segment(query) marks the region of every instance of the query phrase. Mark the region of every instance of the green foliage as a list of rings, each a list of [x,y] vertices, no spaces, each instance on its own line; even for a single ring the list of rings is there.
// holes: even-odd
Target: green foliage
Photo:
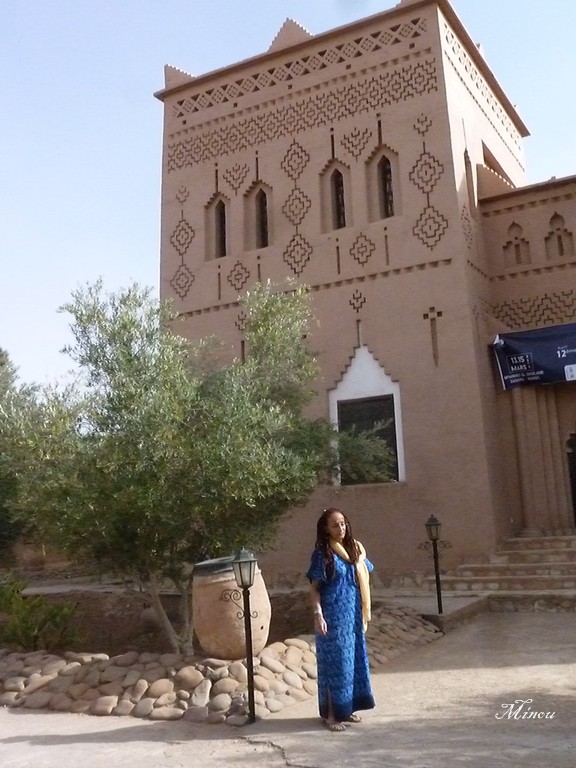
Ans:
[[[10,575],[4,584],[0,584],[0,646],[25,652],[43,649],[48,651],[61,650],[75,646],[79,641],[79,633],[70,625],[76,606],[70,603],[51,604],[44,596],[24,596],[22,592],[26,584]]]
[[[71,315],[74,342],[67,350],[83,374],[81,381],[64,388],[46,388],[30,397],[6,397],[0,409],[0,425],[11,470],[18,476],[18,494],[11,507],[21,520],[33,525],[39,537],[79,560],[95,562],[103,569],[138,579],[153,597],[163,579],[171,579],[181,593],[185,637],[191,634],[185,611],[192,564],[206,558],[229,554],[242,545],[260,549],[272,540],[279,520],[291,508],[304,503],[321,478],[330,475],[336,460],[335,433],[327,421],[307,419],[303,410],[313,397],[312,385],[319,369],[305,342],[310,315],[307,290],[299,288],[280,294],[268,286],[258,286],[242,300],[246,319],[246,360],[223,359],[223,350],[207,339],[194,345],[176,334],[178,321],[168,305],[153,301],[148,292],[136,286],[107,297],[99,283],[76,291],[63,309]],[[181,647],[187,637],[177,638],[164,617],[172,647]],[[364,458],[375,459],[366,449]]]

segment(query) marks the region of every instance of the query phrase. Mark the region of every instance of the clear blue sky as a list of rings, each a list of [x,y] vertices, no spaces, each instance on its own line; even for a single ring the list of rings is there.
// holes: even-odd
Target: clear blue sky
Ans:
[[[241,2],[235,0],[45,0],[2,0],[0,7],[0,64],[3,111],[0,129],[0,346],[8,351],[23,381],[51,382],[63,375],[70,365],[60,349],[69,340],[68,319],[56,311],[78,285],[102,277],[107,290],[114,291],[134,281],[156,288],[158,283],[162,106],[151,94],[163,87],[163,68],[166,63],[197,75],[265,51],[288,16],[315,34],[392,7],[394,0],[284,0]],[[525,146],[530,183],[576,174],[576,105],[574,79],[576,72],[576,1],[564,0],[453,0],[453,6],[475,41],[482,43],[485,58],[532,133]]]

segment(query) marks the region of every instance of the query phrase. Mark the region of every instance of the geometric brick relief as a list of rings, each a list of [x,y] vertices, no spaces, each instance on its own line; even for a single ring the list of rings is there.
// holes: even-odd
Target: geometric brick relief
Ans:
[[[435,59],[430,56],[379,74],[356,80],[327,92],[316,93],[300,100],[281,105],[267,112],[260,111],[213,129],[195,132],[183,131],[182,138],[167,146],[167,167],[169,172],[188,166],[237,152],[260,143],[302,132],[377,109],[436,91],[439,86]],[[282,165],[291,178],[296,178]]]
[[[293,225],[297,226],[302,222],[311,206],[311,199],[300,189],[296,186],[292,191],[282,207],[282,210],[286,217]]]
[[[473,244],[474,236],[474,230],[472,221],[467,206],[463,205],[461,213],[461,219],[462,227],[464,235],[468,248],[471,249]]]
[[[564,218],[558,214],[554,214],[550,221],[550,230],[545,238],[546,255],[548,260],[559,259],[570,260],[574,258],[574,242],[572,232],[565,227]]]
[[[195,232],[191,225],[185,220],[182,211],[181,217],[170,237],[170,242],[182,258],[186,253],[195,235]]]
[[[214,106],[236,100],[245,95],[262,91],[281,83],[342,64],[344,62],[357,59],[375,52],[382,51],[415,38],[421,38],[426,31],[426,19],[414,18],[412,20],[331,46],[325,47],[312,54],[299,58],[293,58],[264,71],[254,72],[240,79],[236,79],[177,101],[173,108],[173,116],[177,119]]]
[[[429,320],[432,356],[435,366],[438,366],[439,358],[438,333],[437,320],[442,317],[443,313],[441,310],[436,310],[435,306],[431,306],[426,313],[423,314],[423,320]]]
[[[362,153],[372,136],[372,132],[368,128],[361,130],[356,127],[350,132],[342,137],[342,144],[348,151],[357,160]]]
[[[247,316],[244,310],[241,310],[239,313],[235,322],[235,324],[239,331],[243,333],[246,328],[247,322]]]
[[[521,146],[521,140],[518,131],[511,120],[501,102],[496,96],[449,25],[444,22],[445,48],[448,59],[456,71],[458,76],[504,142],[511,148],[514,155]]]
[[[364,295],[359,289],[355,289],[349,301],[349,303],[356,312],[358,313],[362,307],[366,303],[366,299]]]
[[[308,262],[312,253],[313,249],[309,242],[299,233],[296,233],[290,241],[283,254],[283,260],[293,271],[298,277]]]
[[[366,236],[362,232],[356,239],[350,250],[351,255],[357,262],[363,266],[368,260],[377,246]]]
[[[424,150],[413,167],[409,174],[410,180],[423,192],[427,194],[432,192],[438,180],[442,175],[444,168],[443,164],[439,161],[428,151]]]
[[[230,168],[225,170],[222,175],[224,180],[233,188],[235,193],[237,194],[238,190],[244,181],[249,171],[249,167],[245,164],[236,163]]]
[[[181,185],[178,190],[176,194],[176,198],[181,205],[186,201],[189,196],[189,191],[185,185]]]
[[[530,244],[523,236],[523,228],[514,221],[508,228],[508,239],[502,247],[505,266],[510,267],[531,263]]]
[[[249,279],[250,273],[248,269],[239,261],[237,261],[228,275],[227,279],[230,285],[238,291],[240,291]]]
[[[412,231],[426,247],[433,248],[439,242],[448,227],[448,220],[433,206],[428,204],[422,212]]]
[[[171,286],[181,299],[185,298],[195,279],[194,275],[185,264],[181,263],[170,281]]]
[[[414,124],[414,129],[421,135],[425,135],[432,125],[432,121],[429,117],[422,113],[417,119]]]
[[[310,154],[299,144],[294,140],[286,152],[284,157],[281,163],[281,167],[290,178],[295,181],[299,178],[306,166],[310,160]]]
[[[560,324],[568,322],[573,322],[576,317],[576,291],[568,290],[555,293],[546,293],[540,296],[504,301],[490,306],[490,314],[503,323],[510,329],[521,329],[527,326],[538,326],[548,324]]]

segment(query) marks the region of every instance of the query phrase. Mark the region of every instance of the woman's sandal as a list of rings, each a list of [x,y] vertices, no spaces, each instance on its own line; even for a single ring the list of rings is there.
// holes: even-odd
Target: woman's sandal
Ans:
[[[336,721],[331,722],[324,720],[324,724],[330,732],[341,732],[346,730],[346,726],[344,723]]]
[[[352,723],[359,723],[362,721],[361,717],[354,713],[347,718],[345,722]]]

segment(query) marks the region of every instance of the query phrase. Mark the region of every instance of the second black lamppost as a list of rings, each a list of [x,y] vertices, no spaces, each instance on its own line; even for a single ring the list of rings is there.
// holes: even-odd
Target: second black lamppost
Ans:
[[[441,587],[439,567],[438,546],[438,542],[440,538],[441,523],[434,515],[430,515],[425,525],[428,537],[432,544],[437,600],[438,614],[443,614]]]
[[[253,650],[250,603],[250,589],[254,583],[257,561],[253,554],[242,548],[232,561],[232,565],[236,582],[243,595],[243,609],[246,645],[246,661],[248,676],[248,705],[249,711],[248,722],[255,723],[254,680],[253,657]]]

